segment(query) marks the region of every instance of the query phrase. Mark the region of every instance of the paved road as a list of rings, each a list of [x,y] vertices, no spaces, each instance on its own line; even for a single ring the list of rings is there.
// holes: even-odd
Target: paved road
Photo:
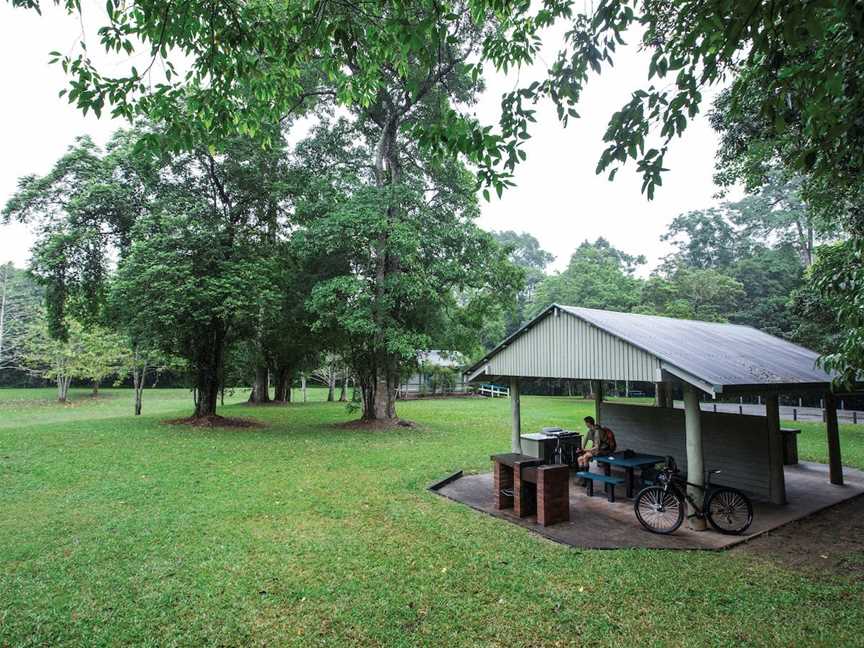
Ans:
[[[703,410],[720,412],[737,413],[760,416],[765,416],[765,406],[756,404],[714,403],[704,401],[701,405]],[[823,410],[816,407],[802,407],[780,406],[780,417],[784,420],[791,421],[795,420],[813,422],[823,422]],[[850,423],[864,424],[864,411],[856,410],[838,410],[838,421],[845,424]],[[684,409],[683,401],[675,401],[675,408]]]

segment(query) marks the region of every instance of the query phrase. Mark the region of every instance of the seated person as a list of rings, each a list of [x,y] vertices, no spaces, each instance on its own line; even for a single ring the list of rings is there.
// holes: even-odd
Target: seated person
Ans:
[[[584,420],[588,428],[586,437],[585,450],[578,458],[579,471],[590,471],[590,463],[593,458],[598,455],[610,454],[616,451],[616,443],[614,433],[608,428],[598,425],[593,417],[587,415]]]

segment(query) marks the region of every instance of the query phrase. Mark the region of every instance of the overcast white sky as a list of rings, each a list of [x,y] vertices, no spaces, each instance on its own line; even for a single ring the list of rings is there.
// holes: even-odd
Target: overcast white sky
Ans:
[[[649,203],[640,192],[641,181],[631,166],[619,172],[613,184],[593,172],[603,147],[602,138],[608,117],[627,100],[631,91],[644,83],[648,57],[631,47],[620,55],[615,68],[591,80],[579,110],[582,117],[563,129],[550,105],[541,105],[526,150],[528,158],[517,170],[515,187],[482,206],[481,226],[487,229],[510,229],[530,232],[557,258],[552,268],[563,269],[573,249],[582,241],[602,236],[629,253],[647,255],[649,270],[669,249],[658,239],[675,214],[715,204],[712,165],[716,139],[704,116],[692,123],[683,139],[675,142],[665,163],[670,170],[657,196]],[[47,64],[50,50],[70,51],[80,38],[81,26],[49,5],[44,8],[41,19],[35,12],[12,8],[4,2],[0,4],[0,85],[4,90],[4,99],[0,104],[0,205],[14,193],[18,177],[31,173],[44,174],[79,134],[89,134],[100,144],[122,123],[105,118],[84,117],[57,94],[65,84],[61,68]],[[26,228],[18,225],[0,226],[0,263],[10,260],[21,267],[27,263],[32,237]],[[497,120],[500,93],[516,86],[516,75],[490,77],[487,91],[477,109],[478,116],[489,124]],[[548,35],[543,58],[551,62],[559,40],[557,34]],[[524,83],[535,77],[542,64],[534,71],[523,71],[517,81]],[[91,39],[91,53],[97,44]]]

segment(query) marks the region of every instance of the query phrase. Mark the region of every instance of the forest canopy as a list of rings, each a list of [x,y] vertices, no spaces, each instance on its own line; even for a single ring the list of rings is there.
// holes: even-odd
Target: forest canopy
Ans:
[[[38,232],[32,267],[45,293],[48,336],[69,344],[72,327],[114,323],[136,357],[182,358],[195,376],[196,416],[212,416],[230,365],[242,354],[260,384],[270,373],[284,377],[334,351],[358,380],[365,419],[395,418],[394,387],[423,348],[442,346],[470,351],[521,324],[548,301],[750,324],[816,347],[843,383],[855,382],[864,364],[864,226],[861,179],[864,175],[864,87],[860,82],[864,13],[859,2],[844,0],[774,2],[607,0],[580,6],[567,0],[389,0],[382,2],[124,2],[109,0],[98,14],[76,0],[56,0],[67,13],[97,20],[100,47],[117,66],[90,57],[86,44],[52,56],[68,80],[60,93],[85,113],[109,111],[135,125],[112,140],[103,152],[83,138],[43,177],[22,177],[19,191],[4,208],[4,218],[30,223]],[[540,101],[551,101],[563,126],[578,116],[579,103],[589,78],[611,67],[629,38],[647,53],[646,78],[608,122],[597,170],[612,179],[623,164],[635,164],[648,200],[662,187],[667,149],[705,111],[720,138],[715,177],[721,187],[744,186],[744,200],[676,216],[665,236],[675,251],[645,278],[643,259],[600,240],[579,245],[564,272],[542,277],[550,259],[523,233],[501,232],[495,238],[476,227],[477,192],[487,199],[511,186]],[[542,80],[516,86],[501,97],[498,122],[481,124],[474,110],[488,70],[515,70],[537,62],[544,35],[554,26],[567,28],[558,52]],[[311,117],[314,129],[300,144],[286,137],[296,120]],[[20,8],[40,11],[40,0],[10,0]],[[721,90],[712,106],[704,99],[709,86]],[[139,55],[148,63],[140,69],[129,61]],[[252,398],[270,398],[258,388]]]

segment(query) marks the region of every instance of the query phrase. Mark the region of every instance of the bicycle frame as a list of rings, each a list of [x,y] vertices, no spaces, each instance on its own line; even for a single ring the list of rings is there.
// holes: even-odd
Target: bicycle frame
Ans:
[[[693,515],[699,518],[705,517],[704,508],[704,504],[711,488],[710,477],[709,473],[706,485],[700,485],[689,482],[673,473],[670,473],[668,478],[664,483],[664,491],[668,491],[671,488],[678,498],[689,503],[692,507],[694,511]],[[699,505],[690,494],[687,488],[689,485],[698,489],[702,492],[702,506]]]

